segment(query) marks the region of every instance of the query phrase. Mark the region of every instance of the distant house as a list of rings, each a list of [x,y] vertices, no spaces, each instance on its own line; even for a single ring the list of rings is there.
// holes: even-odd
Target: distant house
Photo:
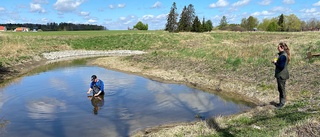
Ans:
[[[19,27],[14,30],[16,32],[27,32],[31,29],[24,27]]]
[[[0,26],[0,31],[7,31],[6,27],[4,26]]]

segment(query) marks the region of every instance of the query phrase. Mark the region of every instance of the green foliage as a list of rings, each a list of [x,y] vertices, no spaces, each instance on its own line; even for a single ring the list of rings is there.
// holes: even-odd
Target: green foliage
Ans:
[[[238,58],[228,57],[226,61],[228,67],[229,65],[229,68],[232,68],[232,70],[236,70],[240,65],[241,63],[241,59],[237,57]]]
[[[134,26],[132,27],[135,28],[139,30],[148,30],[148,24],[144,24],[140,21]]]
[[[285,30],[290,32],[297,31],[301,31],[301,22],[299,18],[294,14],[290,14],[289,16],[286,16],[286,23],[285,28],[286,26]]]
[[[189,31],[191,30],[191,26],[189,26],[188,15],[186,6],[184,6],[184,7],[181,14],[180,19],[178,25],[179,23],[178,30],[183,32],[184,31]]]
[[[226,28],[228,24],[226,16],[223,16],[220,21],[219,28],[221,30],[225,28],[225,26]]]
[[[165,30],[171,32],[176,32],[178,28],[177,18],[178,16],[177,11],[176,4],[174,1],[173,4],[171,8],[169,15],[168,13],[167,21],[166,25]]]
[[[191,31],[194,32],[202,32],[202,26],[200,20],[199,21],[198,16],[196,16],[193,22],[192,28]]]
[[[282,13],[279,17],[279,19],[277,23],[279,27],[278,26],[279,31],[284,31],[285,30],[284,25],[285,21],[284,20],[284,16]]]
[[[213,24],[211,20],[207,20],[205,23],[204,27],[204,31],[210,31],[208,32],[212,31],[213,27]]]
[[[266,30],[269,31],[273,32],[278,30],[278,26],[277,23],[273,22],[271,22],[268,26]]]

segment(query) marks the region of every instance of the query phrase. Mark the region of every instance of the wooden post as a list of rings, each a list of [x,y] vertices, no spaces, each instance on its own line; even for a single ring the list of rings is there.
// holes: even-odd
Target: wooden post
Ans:
[[[320,53],[316,53],[312,54],[311,52],[307,52],[307,58],[310,59],[313,57],[320,57]]]

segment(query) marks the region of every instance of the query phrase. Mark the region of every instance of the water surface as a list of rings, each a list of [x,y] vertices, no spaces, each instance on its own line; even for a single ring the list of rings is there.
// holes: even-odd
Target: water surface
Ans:
[[[206,118],[219,115],[227,115],[237,113],[251,108],[246,105],[237,103],[230,100],[226,100],[216,95],[208,93],[179,84],[168,84],[150,80],[140,76],[118,72],[95,66],[79,65],[55,68],[24,77],[1,88],[0,89],[0,118],[10,121],[10,124],[6,125],[5,130],[0,133],[0,136],[20,137],[54,136],[64,137],[69,136],[128,136],[134,131],[167,123],[184,122],[194,121],[197,114]],[[98,78],[104,81],[106,96],[94,99],[86,94],[90,83],[90,78],[92,74],[96,74]]]

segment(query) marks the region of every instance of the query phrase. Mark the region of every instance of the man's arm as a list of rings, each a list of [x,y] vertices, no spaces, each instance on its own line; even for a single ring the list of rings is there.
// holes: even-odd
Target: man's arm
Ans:
[[[90,93],[93,89],[92,90],[93,83],[91,81],[90,86],[89,90],[88,88],[87,94],[91,94]]]

